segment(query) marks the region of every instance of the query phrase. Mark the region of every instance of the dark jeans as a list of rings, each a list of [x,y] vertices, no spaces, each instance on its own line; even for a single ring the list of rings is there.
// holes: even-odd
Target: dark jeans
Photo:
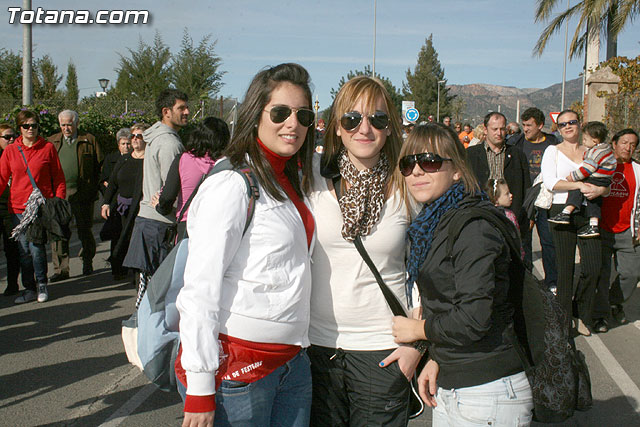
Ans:
[[[311,426],[351,426],[389,426],[406,427],[408,422],[408,408],[410,384],[395,362],[384,368],[379,367],[380,362],[394,350],[368,351],[348,351],[340,349],[334,349],[312,345],[309,350],[311,365],[313,392],[311,412]]]
[[[561,224],[550,224],[552,237],[555,248],[558,273],[557,286],[557,299],[569,315],[577,316],[587,325],[591,325],[595,293],[601,269],[601,238],[578,239],[577,232],[580,228],[588,224],[588,219],[581,211],[574,213],[571,217],[571,224],[567,225]],[[576,245],[580,251],[580,276],[575,290],[573,285],[574,279]],[[564,205],[553,204],[549,212],[549,216],[555,216],[563,210]],[[568,329],[571,324],[567,324]]]
[[[545,283],[549,288],[557,286],[557,278],[556,255],[549,224],[548,219],[549,218],[548,211],[540,208],[536,208],[537,212],[536,219],[536,227],[541,246],[543,267],[545,274]]]
[[[0,214],[0,233],[2,233],[2,239],[7,265],[7,291],[18,291],[19,287],[18,282],[18,278],[20,271],[20,260],[18,243],[12,239],[10,237],[13,227],[11,216],[12,215],[7,212],[6,205]]]
[[[584,197],[584,196],[580,190],[572,190],[569,191],[566,205],[570,205],[575,207],[578,209],[583,210],[584,214],[587,218],[601,218],[601,210],[603,197],[598,197],[594,199],[590,200]],[[607,187],[611,184],[611,178],[598,178],[588,177],[584,182],[598,186]],[[586,207],[583,207],[583,202],[586,202]]]
[[[20,263],[22,275],[22,281],[24,288],[36,292],[36,283],[45,285],[48,283],[47,274],[47,257],[45,244],[38,244],[27,241],[25,233],[22,233],[17,242],[18,246]],[[14,226],[18,225],[23,215],[21,214],[12,214],[12,222]]]

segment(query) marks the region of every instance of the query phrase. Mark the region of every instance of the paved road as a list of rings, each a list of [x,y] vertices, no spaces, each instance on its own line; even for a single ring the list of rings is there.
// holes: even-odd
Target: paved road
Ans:
[[[50,301],[42,304],[34,303],[16,306],[11,298],[0,297],[0,426],[179,426],[181,421],[180,399],[176,393],[166,393],[156,390],[137,369],[127,363],[120,337],[121,321],[129,317],[135,303],[135,289],[127,281],[114,282],[107,267],[108,244],[100,243],[94,264],[97,273],[89,277],[81,276],[81,264],[77,257],[71,260],[71,279],[50,286]],[[578,339],[578,346],[586,355],[593,381],[594,408],[585,413],[580,413],[564,425],[579,426],[625,426],[640,425],[640,365],[638,357],[640,346],[640,292],[636,292],[627,310],[630,324],[613,329],[607,334]],[[423,416],[411,422],[412,427],[431,426],[431,417],[428,409]],[[77,255],[78,245],[74,239],[71,250],[72,256]],[[0,262],[0,278],[5,276],[4,265]]]

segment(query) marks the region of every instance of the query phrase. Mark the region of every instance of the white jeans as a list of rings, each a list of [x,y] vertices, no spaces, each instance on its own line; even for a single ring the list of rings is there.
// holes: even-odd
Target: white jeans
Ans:
[[[520,373],[502,378],[489,383],[476,386],[449,390],[438,387],[436,395],[437,406],[433,409],[432,418],[433,427],[457,426],[529,426],[532,420],[533,401],[530,386],[525,373]]]

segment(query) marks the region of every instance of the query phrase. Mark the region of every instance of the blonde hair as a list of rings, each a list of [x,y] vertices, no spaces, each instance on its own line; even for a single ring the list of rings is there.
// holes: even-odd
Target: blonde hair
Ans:
[[[144,123],[136,123],[131,126],[130,130],[133,132],[133,130],[139,130],[143,132],[149,128],[149,125],[148,125]]]
[[[460,180],[463,184],[465,189],[465,193],[470,194],[477,192],[480,188],[475,177],[468,164],[467,159],[467,153],[463,145],[453,130],[448,127],[438,123],[430,123],[422,125],[416,126],[405,142],[400,153],[400,158],[409,155],[428,152],[437,154],[444,158],[448,158],[452,159],[453,166],[460,176]],[[410,202],[405,198],[405,205]]]
[[[362,99],[363,103],[370,112],[374,112],[377,99],[383,98],[389,119],[388,128],[390,132],[381,151],[385,153],[390,164],[389,179],[391,185],[387,192],[397,189],[401,191],[403,199],[405,198],[405,183],[397,167],[402,141],[401,119],[388,93],[383,84],[379,79],[366,76],[357,76],[345,83],[336,96],[332,106],[332,112],[324,138],[324,161],[326,166],[336,158],[343,146],[342,138],[338,136],[337,132],[341,117],[346,113],[352,111],[358,100]]]

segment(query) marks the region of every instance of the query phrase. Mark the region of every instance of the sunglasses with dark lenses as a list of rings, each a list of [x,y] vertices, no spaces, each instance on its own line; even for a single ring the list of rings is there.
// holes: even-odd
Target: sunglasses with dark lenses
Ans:
[[[2,135],[0,136],[6,140],[9,140],[14,139],[18,136],[14,134],[8,134],[6,135]]]
[[[574,125],[578,125],[579,121],[574,119],[575,120],[570,120],[566,122],[559,122],[557,125],[559,129],[561,129],[569,125],[576,126]]]
[[[341,127],[347,131],[353,131],[360,125],[363,119],[363,115],[357,111],[346,112],[341,118],[340,121]],[[377,111],[371,115],[367,116],[370,125],[379,130],[387,129],[389,122],[389,118],[388,114],[382,111]]]
[[[137,138],[141,140],[143,139],[143,134],[132,134],[132,139],[136,139]]]
[[[271,121],[276,124],[282,123],[289,118],[293,111],[296,113],[297,120],[299,124],[305,127],[310,127],[314,122],[315,118],[315,114],[311,109],[303,108],[291,108],[285,105],[277,105],[268,110],[264,110],[269,112]]]
[[[418,154],[408,155],[400,159],[399,166],[401,172],[404,177],[409,176],[413,171],[416,164],[426,173],[432,173],[436,172],[441,168],[444,161],[453,161],[449,158],[445,158],[433,153],[422,153]]]
[[[30,124],[22,124],[19,126],[23,129],[32,129],[30,128],[38,129],[38,127],[39,127],[37,123],[34,123]]]

